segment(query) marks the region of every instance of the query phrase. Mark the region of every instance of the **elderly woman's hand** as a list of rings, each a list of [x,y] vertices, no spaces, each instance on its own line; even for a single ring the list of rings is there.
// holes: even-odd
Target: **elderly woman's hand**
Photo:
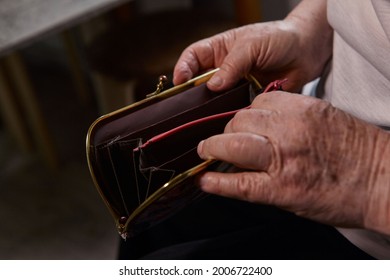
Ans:
[[[210,89],[216,91],[228,89],[241,78],[249,73],[253,75],[264,85],[277,79],[287,78],[288,82],[284,86],[284,90],[295,91],[301,88],[306,83],[312,80],[320,75],[328,59],[331,55],[332,45],[332,31],[326,19],[326,0],[313,0],[311,1],[302,1],[298,7],[282,21],[269,22],[253,24],[230,30],[212,37],[194,43],[184,50],[174,69],[174,83],[179,84],[211,68],[221,68],[207,84]]]
[[[377,127],[365,123],[319,99],[282,92],[270,92],[257,97],[250,108],[240,111],[227,125],[224,134],[214,136],[201,142],[198,147],[198,153],[204,159],[218,159],[232,163],[246,171],[237,173],[221,173],[207,172],[200,179],[201,188],[207,192],[257,203],[272,204],[310,219],[337,226],[359,227],[371,229],[390,235],[390,135]]]

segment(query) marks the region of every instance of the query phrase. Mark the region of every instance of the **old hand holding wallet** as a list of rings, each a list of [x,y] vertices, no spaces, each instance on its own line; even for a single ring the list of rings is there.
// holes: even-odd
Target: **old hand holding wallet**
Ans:
[[[87,158],[89,167],[95,186],[115,220],[118,231],[123,238],[131,237],[156,224],[205,195],[195,184],[196,175],[206,170],[215,170],[228,173],[234,167],[226,163],[211,160],[203,161],[198,157],[196,149],[199,142],[204,139],[223,132],[225,126],[238,110],[248,107],[255,96],[264,90],[253,77],[247,77],[230,90],[220,93],[211,92],[204,83],[215,73],[216,69],[173,88],[163,91],[161,81],[155,93],[148,95],[146,99],[123,108],[101,117],[92,124],[87,134]],[[274,82],[263,91],[280,88],[280,83]]]

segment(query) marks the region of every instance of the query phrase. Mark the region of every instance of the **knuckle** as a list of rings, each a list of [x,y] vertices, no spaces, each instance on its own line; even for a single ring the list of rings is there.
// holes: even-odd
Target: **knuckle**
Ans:
[[[232,76],[238,75],[238,71],[234,62],[229,59],[230,60],[226,59],[225,60],[221,66],[220,67],[220,72],[223,72],[228,73]]]
[[[252,106],[257,107],[255,106],[260,106],[265,103],[270,103],[275,102],[275,100],[279,97],[281,92],[277,91],[273,91],[271,92],[265,92],[261,94],[260,94],[253,100],[252,105]]]
[[[247,115],[245,111],[247,110],[242,110],[238,112],[237,112],[234,117],[230,120],[228,124],[229,126],[230,131],[235,132],[240,130],[242,126],[243,121],[246,117],[245,116]]]
[[[227,143],[226,147],[227,151],[230,151],[236,155],[236,156],[241,158],[246,153],[248,149],[248,145],[247,145],[245,140],[243,137],[237,136],[238,137],[231,138],[231,140]]]
[[[249,202],[255,202],[257,201],[257,197],[255,195],[257,191],[256,192],[257,187],[258,189],[259,183],[254,175],[250,173],[242,173],[240,178],[241,179],[237,180],[237,184],[236,188],[237,190],[237,194],[240,198]]]

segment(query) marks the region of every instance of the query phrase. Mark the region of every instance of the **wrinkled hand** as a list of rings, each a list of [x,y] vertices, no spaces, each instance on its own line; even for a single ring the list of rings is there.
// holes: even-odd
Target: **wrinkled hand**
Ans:
[[[201,188],[207,192],[257,203],[271,204],[293,212],[301,216],[332,225],[370,228],[381,232],[390,233],[390,194],[389,179],[382,178],[385,173],[389,174],[389,167],[383,164],[383,152],[389,154],[389,135],[378,128],[367,124],[333,107],[328,103],[315,98],[282,92],[271,92],[260,95],[254,100],[251,109],[242,110],[227,124],[224,134],[214,136],[201,142],[198,147],[198,153],[204,159],[218,159],[232,163],[248,171],[236,173],[207,172],[200,179]]]
[[[246,26],[228,31],[192,44],[183,52],[174,69],[174,83],[179,84],[202,72],[219,67],[220,71],[215,74],[208,83],[208,87],[212,90],[217,91],[228,89],[244,76],[249,73],[255,76],[263,85],[281,78],[287,78],[288,82],[283,87],[288,90],[298,90],[306,83],[318,76],[330,54],[330,42],[321,44],[321,48],[317,47],[313,38],[306,40],[302,37],[307,32],[292,20],[285,20],[276,22],[260,23]]]

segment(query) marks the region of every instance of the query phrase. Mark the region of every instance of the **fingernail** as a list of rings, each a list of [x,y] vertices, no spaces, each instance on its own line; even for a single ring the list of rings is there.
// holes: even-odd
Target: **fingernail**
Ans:
[[[212,87],[216,87],[217,88],[221,86],[222,86],[223,82],[222,78],[221,78],[218,76],[214,76],[209,80],[208,84],[212,86]]]

